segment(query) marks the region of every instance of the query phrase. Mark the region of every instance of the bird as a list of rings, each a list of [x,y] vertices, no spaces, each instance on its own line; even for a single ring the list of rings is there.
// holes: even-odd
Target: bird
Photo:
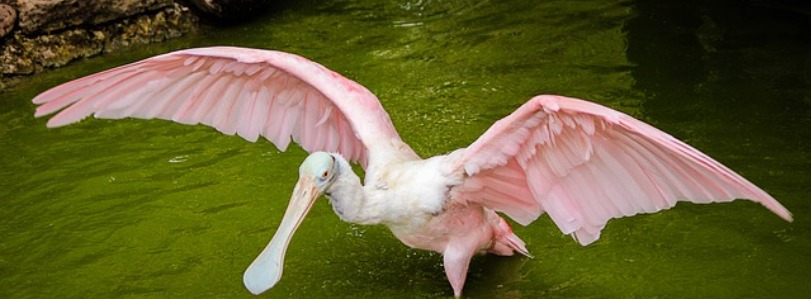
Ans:
[[[179,50],[151,57],[64,83],[34,96],[35,118],[57,113],[47,121],[47,127],[61,127],[91,116],[107,119],[135,118],[168,120],[187,125],[206,124],[227,135],[237,135],[253,143],[263,137],[285,152],[292,140],[310,154],[299,167],[299,176],[283,218],[272,238],[243,273],[243,284],[255,296],[273,288],[282,278],[285,254],[294,234],[315,202],[324,197],[341,220],[361,225],[384,225],[408,247],[441,253],[445,273],[456,298],[461,296],[471,259],[478,254],[531,256],[524,241],[515,234],[505,217],[524,227],[546,213],[561,232],[584,246],[596,241],[608,220],[669,209],[679,201],[707,203],[746,199],[759,203],[786,221],[793,221],[792,214],[774,198],[732,170],[680,140],[640,120],[597,103],[558,95],[535,95],[510,114],[497,121],[469,146],[424,159],[402,140],[378,98],[364,86],[302,56],[275,50],[217,46]],[[350,164],[360,164],[366,174],[362,182]]]

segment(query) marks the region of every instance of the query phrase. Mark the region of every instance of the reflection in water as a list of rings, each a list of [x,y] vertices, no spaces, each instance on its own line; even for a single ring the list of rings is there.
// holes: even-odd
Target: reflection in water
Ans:
[[[477,257],[472,264],[465,294],[472,297],[801,297],[809,292],[811,236],[808,219],[811,126],[809,14],[785,1],[722,2],[686,1],[421,1],[328,1],[288,4],[285,8],[248,24],[225,28],[86,61],[40,76],[4,95],[0,113],[0,201],[0,297],[114,297],[148,295],[159,297],[250,297],[241,284],[242,271],[270,237],[283,212],[304,153],[296,149],[280,155],[268,142],[247,143],[237,137],[221,136],[209,128],[184,126],[157,121],[89,121],[56,130],[47,130],[42,119],[33,119],[32,97],[47,88],[76,77],[174,49],[210,45],[233,45],[278,49],[305,55],[367,86],[380,97],[404,139],[425,157],[466,146],[496,121],[536,94],[555,93],[590,99],[642,118],[697,146],[765,188],[795,213],[796,223],[787,224],[750,202],[708,206],[682,205],[664,213],[611,221],[599,242],[584,248],[562,235],[546,216],[529,227],[514,227],[536,258]],[[339,221],[326,203],[317,203],[291,245],[284,280],[268,295],[286,297],[440,297],[451,295],[438,255],[407,249],[380,227],[357,228]]]

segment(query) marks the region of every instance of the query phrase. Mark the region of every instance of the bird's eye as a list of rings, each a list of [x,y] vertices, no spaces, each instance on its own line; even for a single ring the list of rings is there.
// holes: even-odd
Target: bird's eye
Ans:
[[[322,175],[322,178],[327,178],[328,174],[328,171],[324,171]]]

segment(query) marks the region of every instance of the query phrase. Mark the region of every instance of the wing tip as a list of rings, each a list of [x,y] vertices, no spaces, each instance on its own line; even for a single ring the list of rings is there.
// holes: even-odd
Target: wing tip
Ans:
[[[89,114],[87,115],[67,114],[63,111],[54,116],[47,121],[46,127],[51,128],[55,128],[64,126],[76,123],[90,116]]]
[[[778,216],[786,221],[790,223],[794,222],[793,214],[786,208],[775,200],[776,201],[769,202],[772,204],[762,203],[763,207],[764,206]]]

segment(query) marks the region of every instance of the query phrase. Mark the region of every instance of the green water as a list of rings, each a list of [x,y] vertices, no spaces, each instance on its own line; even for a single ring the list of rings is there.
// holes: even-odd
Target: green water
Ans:
[[[758,205],[746,201],[711,205],[680,204],[671,211],[611,221],[598,242],[584,248],[562,235],[546,216],[527,227],[515,227],[536,258],[482,256],[473,259],[464,294],[470,298],[671,297],[677,298],[806,297],[811,291],[811,228],[808,193],[811,189],[811,12],[788,1],[725,2],[665,1],[389,1],[360,1],[307,1],[301,4],[281,4],[276,11],[247,24],[192,35],[159,45],[143,46],[127,52],[82,61],[34,78],[0,95],[0,298],[223,298],[252,297],[241,284],[241,274],[272,235],[287,204],[304,152],[297,148],[281,154],[267,141],[252,143],[201,126],[191,127],[162,121],[90,120],[61,129],[45,129],[45,119],[33,119],[32,96],[70,79],[174,49],[212,45],[232,45],[277,49],[305,55],[363,84],[378,95],[404,139],[425,157],[468,145],[489,126],[535,94],[554,93],[590,99],[643,119],[708,153],[771,193],[795,214],[795,223],[786,223]],[[452,297],[438,254],[407,249],[383,227],[361,227],[340,222],[325,201],[320,201],[293,240],[282,280],[266,297]]]

